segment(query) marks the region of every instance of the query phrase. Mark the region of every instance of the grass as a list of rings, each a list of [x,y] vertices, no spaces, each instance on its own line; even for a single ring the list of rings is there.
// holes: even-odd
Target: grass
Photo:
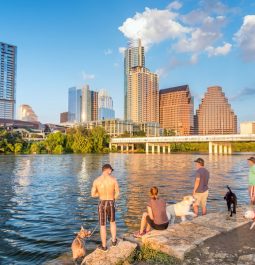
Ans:
[[[133,254],[129,257],[128,262],[131,264],[136,264],[140,262],[145,262],[148,264],[172,265],[176,265],[181,264],[179,260],[164,253],[154,250],[149,246],[151,245],[144,245],[139,249],[135,250]]]

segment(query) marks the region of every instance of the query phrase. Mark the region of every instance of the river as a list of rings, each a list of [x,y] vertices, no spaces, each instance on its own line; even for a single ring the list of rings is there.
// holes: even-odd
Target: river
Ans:
[[[117,154],[97,155],[38,155],[0,156],[0,265],[14,264],[29,265],[41,264],[48,260],[53,259],[66,252],[70,252],[71,243],[74,238],[74,232],[78,231],[82,223],[85,228],[92,229],[97,225],[97,200],[90,197],[90,191],[93,180],[101,173],[101,166],[105,163],[111,163],[114,169],[114,174],[119,181],[121,192],[116,215],[119,234],[136,230],[139,225],[141,213],[146,207],[149,189],[153,185],[158,186],[161,197],[165,198],[170,203],[180,201],[184,195],[188,195],[192,193],[194,177],[194,160],[200,155],[194,154]],[[250,154],[237,154],[229,156],[210,156],[203,154],[199,156],[204,158],[211,175],[210,182],[210,193],[208,203],[208,211],[212,212],[227,208],[223,199],[226,189],[229,184],[238,197],[238,203],[248,203],[247,185],[248,165],[246,160]],[[99,242],[99,235],[97,231],[91,239],[87,241],[86,245],[89,250],[94,249]]]

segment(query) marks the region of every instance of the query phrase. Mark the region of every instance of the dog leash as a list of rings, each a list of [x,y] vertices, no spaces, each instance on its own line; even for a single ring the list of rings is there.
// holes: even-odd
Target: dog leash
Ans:
[[[90,235],[90,236],[87,237],[90,238],[95,232],[99,225],[97,224],[93,230],[92,231]]]

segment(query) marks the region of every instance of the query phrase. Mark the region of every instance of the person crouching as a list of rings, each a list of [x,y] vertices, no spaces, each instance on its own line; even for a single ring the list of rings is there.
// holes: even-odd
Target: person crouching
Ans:
[[[147,212],[143,212],[141,223],[140,230],[134,234],[134,237],[140,238],[151,230],[151,228],[157,230],[164,230],[168,228],[169,221],[166,212],[166,203],[163,199],[159,198],[158,197],[158,188],[153,186],[150,190],[150,198],[147,204]]]

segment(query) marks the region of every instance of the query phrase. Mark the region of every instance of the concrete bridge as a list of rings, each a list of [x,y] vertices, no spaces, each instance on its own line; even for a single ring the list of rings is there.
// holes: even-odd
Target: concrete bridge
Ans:
[[[255,134],[235,134],[233,135],[204,135],[182,136],[174,136],[152,137],[144,137],[116,138],[112,138],[110,144],[110,148],[115,147],[122,152],[134,151],[135,145],[140,144],[145,144],[145,149],[146,153],[156,153],[154,152],[161,153],[171,153],[171,144],[176,143],[196,143],[207,142],[209,145],[209,154],[216,153],[223,154],[232,154],[232,150],[231,143],[234,142],[255,142]]]

